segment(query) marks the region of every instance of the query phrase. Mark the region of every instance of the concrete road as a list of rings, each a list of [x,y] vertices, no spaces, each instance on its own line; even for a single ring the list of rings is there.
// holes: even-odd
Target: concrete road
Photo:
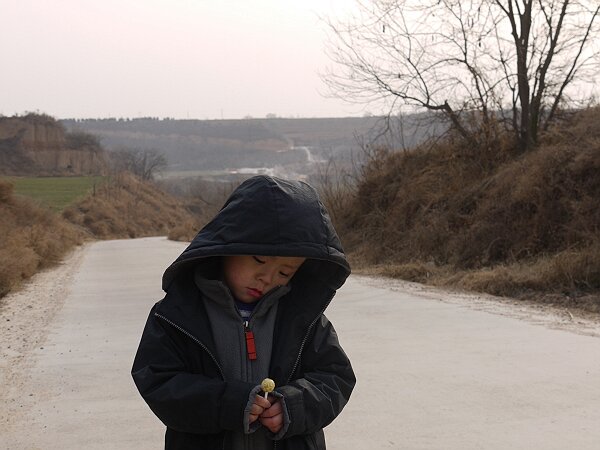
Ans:
[[[355,367],[359,383],[348,406],[326,432],[329,449],[557,449],[600,450],[600,336],[583,328],[556,329],[557,320],[544,320],[544,313],[530,315],[512,312],[516,305],[502,305],[474,296],[455,296],[420,288],[391,289],[388,282],[353,276],[338,294],[328,312]],[[159,238],[145,239],[97,242],[88,247],[72,275],[64,305],[53,316],[45,339],[11,369],[18,370],[19,377],[6,377],[14,382],[12,398],[0,398],[13,413],[0,426],[0,449],[98,449],[149,450],[162,448],[163,427],[138,396],[128,371],[150,306],[161,297],[160,278],[162,271],[186,246]],[[0,367],[10,372],[8,363]]]

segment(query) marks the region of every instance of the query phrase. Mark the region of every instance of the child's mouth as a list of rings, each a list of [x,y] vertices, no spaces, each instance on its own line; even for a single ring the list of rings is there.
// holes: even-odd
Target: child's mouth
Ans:
[[[247,291],[250,296],[254,298],[259,298],[261,297],[263,293],[260,290],[252,288],[248,288]]]

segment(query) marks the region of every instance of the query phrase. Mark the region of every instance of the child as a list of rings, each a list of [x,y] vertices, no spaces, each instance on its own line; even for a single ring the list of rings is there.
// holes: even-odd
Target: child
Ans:
[[[167,295],[151,309],[134,362],[132,374],[139,391],[152,410],[166,426],[165,449],[279,449],[284,450],[325,449],[323,428],[334,420],[348,401],[355,382],[354,372],[331,324],[323,313],[339,287],[345,282],[350,270],[338,238],[327,213],[313,188],[305,183],[258,176],[245,181],[232,194],[216,217],[199,232],[192,242],[163,275],[163,288]],[[275,381],[276,389],[266,398],[259,384],[267,376]]]

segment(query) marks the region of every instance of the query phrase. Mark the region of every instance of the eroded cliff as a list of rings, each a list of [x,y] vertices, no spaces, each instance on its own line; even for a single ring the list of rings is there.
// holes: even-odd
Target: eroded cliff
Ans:
[[[0,174],[7,175],[105,175],[108,167],[105,153],[97,139],[92,136],[81,133],[68,133],[61,124],[48,115],[29,114],[25,116],[0,117]]]

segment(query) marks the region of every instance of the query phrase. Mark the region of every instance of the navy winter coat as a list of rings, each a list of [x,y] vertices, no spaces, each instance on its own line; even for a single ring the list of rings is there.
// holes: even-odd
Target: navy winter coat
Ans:
[[[289,428],[281,440],[273,441],[274,448],[286,450],[325,449],[323,429],[339,414],[349,398],[356,381],[350,363],[339,343],[335,331],[323,312],[350,272],[341,245],[325,209],[312,188],[304,183],[259,176],[242,183],[234,192],[218,215],[198,233],[190,245],[165,272],[162,283],[167,295],[151,309],[131,373],[140,393],[153,411],[167,427],[165,449],[225,449],[229,432],[243,428],[243,412],[254,384],[240,381],[226,381],[218,360],[203,297],[193,280],[193,269],[201,265],[206,276],[218,276],[219,257],[226,255],[300,256],[308,258],[294,276],[291,291],[279,300],[269,373],[276,383],[276,391],[284,396],[290,419]]]

